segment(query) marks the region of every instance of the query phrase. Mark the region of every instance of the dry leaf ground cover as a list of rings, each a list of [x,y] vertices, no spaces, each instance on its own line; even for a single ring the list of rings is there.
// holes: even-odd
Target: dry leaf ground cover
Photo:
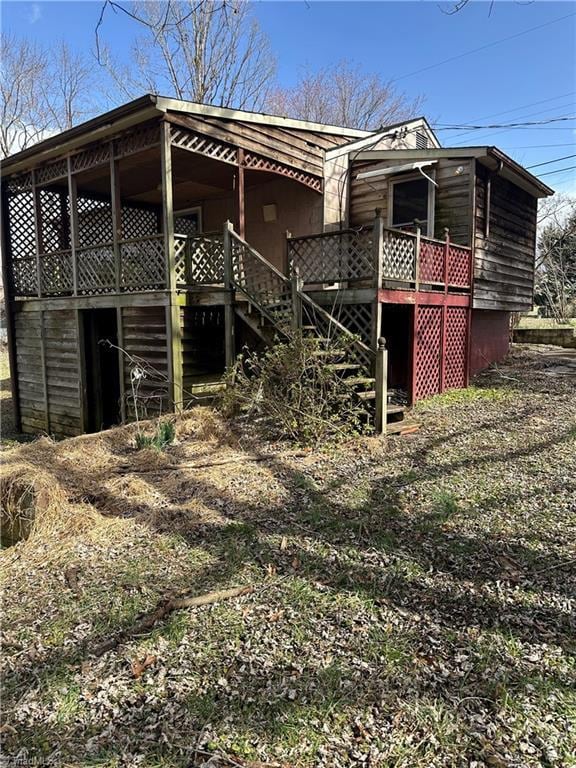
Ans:
[[[477,380],[473,388],[433,399],[417,408],[422,430],[410,437],[357,441],[330,451],[306,453],[258,444],[205,408],[177,420],[177,442],[164,453],[134,450],[134,426],[56,443],[44,438],[4,453],[3,491],[34,487],[39,508],[30,538],[2,552],[4,585],[2,727],[5,755],[73,766],[395,766],[409,768],[449,766],[576,766],[575,561],[576,439],[574,377],[556,376],[539,355],[516,349],[507,364]],[[200,594],[237,585],[253,585],[253,593],[196,609],[176,611],[146,634],[125,637],[119,646],[97,657],[93,649],[174,594]]]

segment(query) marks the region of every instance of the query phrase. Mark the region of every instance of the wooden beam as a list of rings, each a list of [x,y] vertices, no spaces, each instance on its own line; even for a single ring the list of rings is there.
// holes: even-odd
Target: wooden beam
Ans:
[[[383,275],[383,253],[384,231],[384,222],[382,214],[382,208],[376,209],[376,215],[373,227],[373,241],[372,245],[373,249],[374,269],[374,296],[372,302],[372,324],[371,345],[373,350],[377,351],[381,340],[382,326],[382,306],[378,296],[378,291],[382,287]]]
[[[174,243],[173,189],[172,168],[172,161],[170,137],[170,124],[162,120],[160,125],[161,137],[161,164],[162,208],[162,231],[164,235],[164,243],[167,273],[166,278],[166,287],[173,292],[176,288],[175,254]]]
[[[386,341],[384,337],[379,337],[377,341],[375,372],[375,390],[376,394],[375,409],[375,429],[378,434],[386,434],[387,424],[387,388],[388,366],[388,353],[386,347]]]
[[[237,225],[238,233],[242,239],[245,239],[245,188],[244,155],[244,150],[240,147],[238,150],[238,166],[236,180],[236,197]]]
[[[13,303],[18,306],[19,311],[28,312],[43,310],[90,309],[111,308],[119,306],[124,307],[137,307],[164,306],[170,303],[170,294],[165,291],[146,291],[148,292],[111,294],[71,297],[49,298],[23,298]]]
[[[469,294],[444,294],[444,292],[422,291],[386,289],[381,289],[378,293],[379,299],[382,303],[405,304],[419,304],[433,306],[451,306],[468,307],[471,303]]]
[[[22,427],[19,395],[15,332],[14,325],[14,304],[11,297],[12,291],[9,265],[12,259],[10,236],[10,229],[7,184],[3,183],[0,187],[0,225],[2,281],[3,281],[7,339],[10,374],[10,381],[15,427],[16,431],[20,432]]]
[[[80,425],[81,433],[86,432],[87,428],[87,394],[86,371],[86,355],[84,333],[84,326],[83,317],[80,310],[76,308],[75,313],[75,324],[78,346],[78,364],[77,368],[79,385],[78,389],[79,403]]]
[[[40,192],[36,185],[36,174],[33,168],[31,174],[32,185],[33,205],[34,226],[36,259],[37,285],[37,293],[38,297],[42,297],[42,282],[41,259],[41,255],[44,251],[42,237],[42,228],[41,209]]]
[[[124,369],[125,361],[124,351],[125,345],[122,307],[118,303],[116,307],[117,327],[117,339],[118,353],[119,375],[120,403],[120,414],[122,423],[126,423],[126,408],[125,385]]]
[[[114,156],[114,141],[110,142],[110,159],[109,163],[110,171],[110,185],[113,239],[113,243],[115,270],[115,283],[116,291],[119,292],[121,283],[121,262],[120,241],[122,238],[122,220],[121,199],[120,178],[119,165],[118,161]]]
[[[224,256],[224,278],[226,291],[225,312],[225,363],[227,368],[233,365],[235,361],[235,316],[234,307],[232,250],[231,233],[233,229],[231,222],[227,221],[224,225],[223,234]]]
[[[77,198],[77,185],[76,180],[72,173],[71,159],[68,155],[67,162],[67,167],[68,189],[70,212],[70,243],[72,263],[73,291],[74,296],[78,296],[78,267],[77,260],[78,236],[78,221]]]

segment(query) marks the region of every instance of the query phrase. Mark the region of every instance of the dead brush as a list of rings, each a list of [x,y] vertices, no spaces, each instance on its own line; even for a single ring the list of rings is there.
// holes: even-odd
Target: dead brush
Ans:
[[[326,363],[327,355],[319,355],[317,341],[297,334],[291,340],[276,344],[260,354],[246,349],[226,375],[226,386],[218,401],[218,407],[227,418],[239,418],[256,425],[269,437],[276,439],[287,439],[303,445],[314,445],[324,441],[345,440],[370,431],[365,412],[352,389],[335,369]]]

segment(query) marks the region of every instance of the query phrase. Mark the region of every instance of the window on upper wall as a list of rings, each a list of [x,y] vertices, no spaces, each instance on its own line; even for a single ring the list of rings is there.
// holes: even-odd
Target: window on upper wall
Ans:
[[[395,228],[410,230],[415,228],[414,221],[419,219],[422,233],[429,236],[433,229],[433,186],[426,178],[399,179],[391,181],[390,190],[389,224]]]

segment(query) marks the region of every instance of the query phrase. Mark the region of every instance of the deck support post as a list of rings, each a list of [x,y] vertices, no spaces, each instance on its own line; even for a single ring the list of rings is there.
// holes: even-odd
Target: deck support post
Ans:
[[[226,368],[231,367],[235,361],[235,320],[233,298],[233,272],[232,249],[232,239],[233,225],[229,220],[224,223],[223,236],[224,258],[224,281],[226,294],[225,313],[225,360]]]
[[[118,161],[114,157],[114,145],[111,141],[110,158],[110,182],[113,241],[115,276],[115,288],[117,293],[120,293],[121,279],[121,262],[120,241],[122,238],[122,222],[121,201],[120,178]]]
[[[36,176],[35,169],[31,169],[31,175],[33,202],[34,230],[35,236],[36,263],[37,281],[37,295],[40,299],[42,295],[42,282],[41,255],[43,252],[42,229],[40,193],[36,183]]]
[[[299,330],[302,326],[302,304],[300,296],[300,293],[303,289],[303,281],[300,276],[298,267],[293,264],[293,261],[290,265],[291,295],[292,303],[292,329],[295,331]]]
[[[383,255],[384,233],[384,222],[381,207],[375,210],[376,215],[373,226],[373,247],[374,269],[374,288],[375,294],[372,306],[372,349],[376,352],[378,345],[378,340],[382,331],[382,305],[379,299],[379,292],[383,284]]]
[[[71,156],[67,157],[67,169],[68,191],[70,211],[70,244],[72,264],[73,296],[78,296],[78,274],[77,251],[79,242],[78,235],[78,221],[77,198],[77,183],[75,178],[72,173],[72,167]]]
[[[375,386],[376,397],[375,404],[375,428],[377,433],[385,435],[387,427],[387,382],[388,360],[388,352],[386,348],[386,341],[384,337],[379,337],[377,343],[376,357]]]
[[[242,148],[238,148],[238,164],[236,180],[236,197],[237,219],[238,234],[242,239],[246,239],[245,230],[245,181],[244,158],[244,151]]]
[[[420,283],[420,266],[421,244],[421,231],[420,222],[417,218],[414,222],[416,231],[415,244],[415,250],[414,259],[415,257],[414,275],[415,291],[418,292]]]
[[[10,376],[10,385],[13,405],[15,429],[20,433],[22,428],[21,419],[17,361],[15,331],[14,304],[12,297],[11,265],[13,257],[11,248],[9,208],[8,199],[8,185],[4,183],[0,188],[0,240],[2,281],[4,288],[4,302]]]
[[[166,318],[169,400],[176,412],[181,411],[183,399],[182,390],[183,382],[182,359],[182,343],[179,307],[177,300],[174,231],[172,162],[170,124],[164,120],[160,125],[161,172],[162,188],[162,230],[164,237],[164,242],[166,273],[166,286],[169,291],[169,303],[166,307]]]
[[[290,246],[289,241],[292,236],[291,232],[289,230],[285,230],[285,235],[283,257],[283,271],[285,275],[289,275],[291,266],[290,251]]]

